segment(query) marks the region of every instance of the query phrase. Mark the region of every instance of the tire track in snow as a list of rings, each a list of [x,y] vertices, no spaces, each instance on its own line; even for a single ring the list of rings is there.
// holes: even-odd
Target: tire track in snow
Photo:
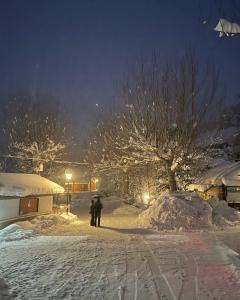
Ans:
[[[186,255],[183,256],[183,263],[182,268],[184,271],[184,277],[182,282],[182,286],[179,295],[179,300],[183,300],[188,299],[198,300],[198,268],[196,260],[191,254]]]
[[[143,242],[146,246],[148,254],[149,252],[148,261],[149,265],[151,269],[152,275],[153,273],[153,278],[158,296],[158,299],[163,299],[165,296],[165,299],[172,300],[177,300],[177,297],[174,292],[168,280],[162,271],[157,259],[149,243],[142,237]]]

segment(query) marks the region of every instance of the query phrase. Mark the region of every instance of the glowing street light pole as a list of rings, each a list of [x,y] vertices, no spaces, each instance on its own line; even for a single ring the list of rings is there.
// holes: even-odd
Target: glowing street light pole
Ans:
[[[72,178],[72,174],[71,170],[66,170],[65,172],[65,176],[68,184],[67,187],[67,215],[69,211],[69,197],[70,199],[69,195],[70,197],[69,190],[69,185],[70,181]]]

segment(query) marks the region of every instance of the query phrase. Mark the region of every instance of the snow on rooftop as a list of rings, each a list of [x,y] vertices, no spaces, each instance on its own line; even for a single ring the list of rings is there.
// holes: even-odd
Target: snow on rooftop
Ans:
[[[236,34],[240,34],[240,25],[236,23],[233,23],[225,19],[221,18],[214,29],[214,30],[219,32],[219,36],[222,37],[224,34],[228,36],[230,35],[232,36]]]
[[[57,184],[45,178],[35,174],[10,173],[0,173],[0,196],[14,196],[23,197],[31,195],[38,195],[64,193],[64,188]]]
[[[204,174],[198,181],[197,184],[208,185],[212,185],[219,186],[223,184],[227,186],[240,186],[240,162],[236,162],[232,163],[225,160],[222,164],[216,167],[211,169]]]

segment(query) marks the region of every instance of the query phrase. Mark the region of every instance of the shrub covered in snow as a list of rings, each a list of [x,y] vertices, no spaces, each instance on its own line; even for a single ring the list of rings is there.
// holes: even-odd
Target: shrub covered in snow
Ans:
[[[218,199],[213,199],[209,202],[201,199],[194,193],[186,193],[183,192],[179,193],[165,193],[161,195],[159,199],[154,202],[152,206],[140,214],[138,218],[138,224],[143,227],[152,228],[159,230],[183,230],[206,229],[216,226],[222,226],[240,224],[240,217],[238,212],[232,208],[228,207],[227,203],[223,201],[219,201]]]

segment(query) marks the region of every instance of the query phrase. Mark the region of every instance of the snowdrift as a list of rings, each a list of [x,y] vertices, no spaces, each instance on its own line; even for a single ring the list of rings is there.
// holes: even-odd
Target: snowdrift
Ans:
[[[5,242],[16,241],[29,238],[34,236],[33,230],[26,230],[24,229],[20,226],[16,224],[12,224],[8,226],[1,230],[0,231],[0,242]]]
[[[234,209],[229,207],[225,201],[220,201],[217,199],[212,199],[209,201],[202,200],[199,196],[193,193],[180,192],[182,193],[165,193],[161,195],[159,199],[154,202],[152,206],[140,214],[137,221],[138,225],[142,227],[153,228],[159,230],[189,230],[208,229],[229,226],[240,225],[240,217],[239,212]]]
[[[35,229],[39,230],[47,228],[54,226],[61,225],[68,225],[77,224],[81,223],[81,222],[77,216],[71,213],[63,213],[61,214],[54,214],[44,215],[36,217],[30,221],[32,227]]]
[[[77,225],[81,223],[81,222],[77,216],[73,214],[61,213],[63,214],[54,214],[38,216],[33,219],[29,221],[21,221],[16,224],[12,224],[6,227],[0,231],[0,242],[6,242],[17,241],[30,238],[35,236],[40,233],[45,229],[49,229],[50,227],[62,225]]]

